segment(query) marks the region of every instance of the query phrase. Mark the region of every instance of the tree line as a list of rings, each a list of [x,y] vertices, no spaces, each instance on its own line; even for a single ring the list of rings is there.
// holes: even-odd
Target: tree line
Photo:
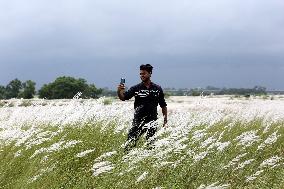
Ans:
[[[63,76],[57,78],[52,82],[44,85],[37,91],[35,86],[37,85],[34,81],[30,80],[23,82],[18,79],[17,78],[11,81],[5,86],[0,86],[0,99],[4,99],[19,98],[29,99],[34,98],[36,94],[39,98],[52,99],[70,99],[74,97],[79,91],[81,95],[80,98],[97,98],[100,96],[117,96],[117,91],[106,88],[98,88],[93,84],[88,84],[86,80],[81,78],[76,79],[72,77]],[[256,86],[252,88],[221,88],[210,86],[204,88],[181,89],[169,88],[164,88],[165,95],[170,96],[193,96],[208,95],[212,94],[217,95],[267,95],[266,88],[261,86]]]
[[[57,78],[52,82],[44,85],[36,92],[36,84],[34,81],[30,80],[23,82],[18,79],[17,78],[11,81],[5,86],[0,86],[0,99],[4,99],[19,98],[29,99],[34,98],[35,95],[38,95],[39,98],[52,99],[70,99],[74,97],[79,91],[81,94],[80,98],[98,98],[101,93],[102,95],[102,89],[98,88],[93,84],[88,84],[86,80],[81,78],[77,79],[72,77],[63,76]]]
[[[241,95],[245,96],[254,95],[266,95],[267,93],[266,88],[261,86],[256,86],[252,88],[221,88],[210,86],[209,86],[205,88],[196,88],[186,89],[188,88],[183,89],[165,88],[164,92],[171,96],[197,96],[204,95],[204,96],[213,94],[216,95]]]

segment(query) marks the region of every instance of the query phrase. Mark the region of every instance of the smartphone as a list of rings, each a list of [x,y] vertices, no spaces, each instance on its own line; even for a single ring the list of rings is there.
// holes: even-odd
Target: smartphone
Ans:
[[[121,78],[120,84],[125,84],[125,78]]]

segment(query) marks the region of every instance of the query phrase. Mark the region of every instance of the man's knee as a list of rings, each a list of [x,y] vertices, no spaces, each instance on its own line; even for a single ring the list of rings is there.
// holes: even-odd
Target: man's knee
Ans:
[[[157,130],[157,122],[154,120],[148,124],[147,135],[146,133],[146,138],[148,141],[149,138],[154,136]]]
[[[147,138],[147,140],[155,135],[155,134],[157,130],[157,128],[151,128],[147,130],[146,140]]]
[[[134,120],[132,124],[132,126],[129,131],[128,134],[128,139],[134,139],[138,138],[141,132],[140,123],[135,120]]]

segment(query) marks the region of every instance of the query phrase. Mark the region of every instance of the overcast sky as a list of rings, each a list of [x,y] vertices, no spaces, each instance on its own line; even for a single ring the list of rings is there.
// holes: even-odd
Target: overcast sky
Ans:
[[[10,80],[17,78],[23,81],[30,79],[35,81],[38,87],[45,83],[52,82],[56,77],[65,75],[84,78],[90,83],[94,83],[99,87],[115,88],[121,77],[125,77],[128,85],[139,83],[139,65],[149,63],[154,66],[152,80],[164,87],[187,88],[212,86],[223,87],[252,87],[256,85],[264,86],[270,89],[284,89],[284,0],[135,0],[82,0],[78,1],[68,0],[0,0],[0,85],[6,85]]]

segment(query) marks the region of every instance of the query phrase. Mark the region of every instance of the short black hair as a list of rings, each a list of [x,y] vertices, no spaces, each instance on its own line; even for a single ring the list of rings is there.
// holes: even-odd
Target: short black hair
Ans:
[[[151,74],[152,74],[153,66],[149,65],[151,64],[145,64],[147,65],[142,64],[140,67],[140,70],[145,70]]]

